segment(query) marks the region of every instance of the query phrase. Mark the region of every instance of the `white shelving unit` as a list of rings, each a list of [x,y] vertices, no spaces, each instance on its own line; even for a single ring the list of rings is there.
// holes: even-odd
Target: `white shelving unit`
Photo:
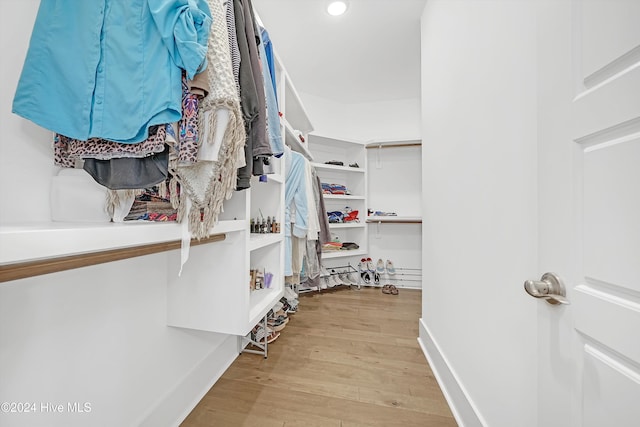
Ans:
[[[198,268],[185,268],[179,278],[176,272],[170,275],[168,302],[169,325],[237,335],[245,337],[284,294],[284,195],[285,179],[282,174],[284,169],[282,159],[272,158],[274,174],[266,175],[266,183],[253,176],[250,189],[236,193],[225,205],[225,218],[241,218],[244,224],[242,232],[228,234],[226,241],[193,250],[192,256],[196,257]],[[314,157],[306,144],[298,137],[299,132],[304,137],[314,129],[303,104],[279,56],[274,51],[277,95],[283,142],[313,162]],[[249,226],[251,219],[261,219],[270,216],[281,224],[280,233],[260,234],[250,233]],[[269,288],[253,290],[249,287],[251,269],[262,269],[274,275]],[[244,347],[248,341],[242,339],[239,346]]]
[[[313,164],[322,183],[344,185],[350,194],[343,195],[323,194],[323,197],[327,211],[343,211],[347,207],[358,212],[359,222],[330,224],[331,235],[341,242],[352,242],[358,245],[360,249],[352,250],[326,251],[322,254],[323,260],[335,260],[343,263],[347,261],[357,265],[357,261],[352,258],[367,254],[368,240],[366,219],[367,211],[367,182],[366,157],[364,144],[357,141],[312,134],[308,136],[309,148],[315,159]],[[325,164],[329,161],[341,161],[344,165]],[[359,167],[349,166],[355,164]]]
[[[314,161],[314,157],[309,149],[307,135],[314,130],[308,114],[294,85],[277,53],[274,53],[277,88],[277,95],[281,119],[281,132],[284,138],[284,142],[295,151],[301,153],[310,161]],[[306,142],[303,142],[299,137],[297,132],[301,133]]]
[[[242,219],[243,227],[241,231],[227,234],[225,241],[192,248],[189,260],[178,277],[178,265],[170,265],[167,301],[167,323],[171,326],[244,336],[259,322],[283,294],[284,239],[282,232],[277,234],[254,234],[249,232],[249,219],[258,217],[261,210],[265,216],[274,216],[279,219],[283,218],[284,184],[281,175],[267,175],[267,182],[262,182],[256,177],[252,177],[250,189],[234,193],[233,197],[225,203],[225,215]],[[249,271],[253,268],[263,268],[274,275],[270,288],[252,291],[249,285]]]
[[[372,215],[367,217],[369,241],[369,255],[375,263],[377,259],[392,260],[398,273],[393,278],[385,276],[383,282],[392,281],[395,286],[417,288],[421,287],[422,248],[421,231],[422,218],[421,205],[421,170],[422,164],[421,139],[408,140],[399,139],[397,140],[384,140],[368,142],[366,146],[369,194],[368,199],[369,206],[373,211],[394,212],[395,216]]]

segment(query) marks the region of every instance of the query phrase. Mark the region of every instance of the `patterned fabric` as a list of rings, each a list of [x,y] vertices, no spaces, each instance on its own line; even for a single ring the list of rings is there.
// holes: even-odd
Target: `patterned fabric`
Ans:
[[[129,144],[119,143],[98,138],[91,138],[86,141],[76,140],[60,134],[55,134],[54,139],[54,164],[58,166],[70,168],[74,167],[76,159],[92,158],[102,160],[108,160],[116,158],[141,158],[162,152],[165,147],[166,133],[165,126],[154,126],[150,128],[150,136],[145,140],[136,144]]]
[[[183,74],[182,87],[183,91],[182,102],[182,117],[179,123],[178,153],[178,160],[180,164],[192,164],[197,161],[198,147],[198,117],[199,97],[191,92],[185,76]]]
[[[207,58],[208,65],[205,71],[209,84],[209,94],[199,102],[198,121],[200,129],[210,129],[207,133],[209,140],[200,140],[200,145],[213,144],[216,137],[216,119],[218,110],[223,109],[229,111],[229,118],[222,140],[222,144],[218,153],[218,161],[200,160],[190,165],[182,165],[177,162],[170,162],[170,172],[180,186],[180,196],[176,204],[178,208],[178,221],[188,218],[189,230],[194,237],[199,238],[207,236],[218,220],[218,215],[222,210],[224,201],[232,196],[235,187],[238,159],[246,138],[241,112],[239,96],[233,73],[226,16],[222,0],[207,0],[213,20],[211,28]],[[177,198],[172,194],[172,201]],[[191,207],[187,210],[189,203]]]

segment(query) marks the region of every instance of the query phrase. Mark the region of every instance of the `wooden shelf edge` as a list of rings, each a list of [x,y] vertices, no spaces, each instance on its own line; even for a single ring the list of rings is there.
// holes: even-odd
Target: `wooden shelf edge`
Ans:
[[[391,148],[412,147],[417,147],[422,146],[422,142],[406,143],[377,143],[373,142],[375,143],[370,143],[365,146],[366,149],[385,148]]]
[[[422,223],[422,219],[420,218],[406,217],[408,218],[398,217],[370,217],[365,221],[368,223],[372,223],[405,224],[409,224]]]
[[[140,245],[131,247],[108,250],[64,256],[26,262],[14,263],[0,266],[0,283],[10,281],[79,268],[116,261],[173,250],[181,247],[181,240],[174,240],[165,242]],[[226,234],[220,233],[198,240],[192,238],[191,245],[195,246],[222,241],[226,239]]]

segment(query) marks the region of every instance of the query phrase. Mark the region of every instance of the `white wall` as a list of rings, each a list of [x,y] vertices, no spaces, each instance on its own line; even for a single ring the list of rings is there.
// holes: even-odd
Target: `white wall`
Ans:
[[[0,426],[83,426],[172,425],[192,407],[237,355],[236,338],[230,336],[166,327],[166,298],[167,264],[178,260],[178,253],[172,252],[0,284],[0,402],[35,402],[38,414],[0,414]],[[0,39],[4,60],[0,61],[0,126],[3,136],[0,142],[0,225],[18,222],[49,221],[49,180],[55,171],[50,143],[51,133],[11,114],[11,104],[39,2],[35,0],[1,0],[0,5]],[[39,403],[66,404],[70,402],[91,402],[91,412],[84,414],[55,414],[42,412]]]
[[[429,0],[426,5],[422,20],[422,91],[423,167],[423,267],[427,272],[423,286],[423,314],[420,339],[453,405],[461,425],[472,426],[484,424],[491,427],[536,426],[536,305],[523,291],[521,283],[537,270],[536,135],[536,35],[534,2],[506,0]]]
[[[310,94],[300,93],[301,98],[314,126],[314,133],[339,138],[351,139],[365,142],[373,140],[398,139],[419,139],[421,134],[420,123],[420,98],[364,103],[343,104]]]

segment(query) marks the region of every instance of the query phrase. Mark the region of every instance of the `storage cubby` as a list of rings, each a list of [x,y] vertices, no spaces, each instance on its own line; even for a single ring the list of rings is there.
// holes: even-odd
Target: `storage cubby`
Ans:
[[[283,275],[281,274],[283,265],[283,253],[282,238],[278,239],[264,246],[251,251],[250,260],[250,269],[262,269],[273,274],[269,288],[250,290],[250,303],[249,322],[255,324],[273,305],[275,299],[279,299],[282,294],[284,281]]]
[[[367,206],[367,181],[366,158],[364,145],[360,142],[311,134],[309,138],[309,147],[314,159],[313,165],[322,183],[344,185],[349,194],[329,194],[324,191],[323,198],[327,212],[336,211],[344,212],[347,208],[358,211],[358,222],[330,223],[331,234],[341,242],[353,242],[359,245],[359,249],[353,250],[325,251],[322,256],[324,260],[329,260],[328,265],[334,264],[330,260],[335,258],[358,257],[367,253],[368,239],[366,230]],[[324,162],[342,162],[342,165],[328,164]]]
[[[247,279],[248,273],[247,261],[237,255],[244,252],[237,249],[246,247],[246,231],[227,233],[225,241],[190,248],[189,260],[179,276],[179,262],[171,262],[168,267],[167,304],[167,323],[172,326],[239,335],[245,335],[248,327],[248,315],[250,308],[249,288]],[[176,259],[179,255],[178,251],[174,251]]]

